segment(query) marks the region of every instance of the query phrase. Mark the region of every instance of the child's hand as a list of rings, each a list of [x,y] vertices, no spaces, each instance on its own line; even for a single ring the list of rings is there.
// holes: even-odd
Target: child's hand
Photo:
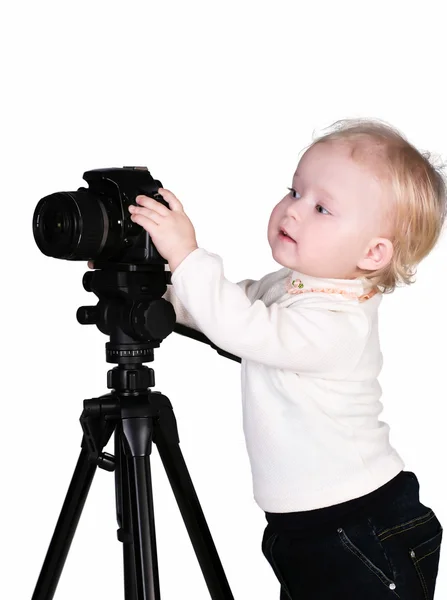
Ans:
[[[161,255],[169,262],[169,266],[172,273],[188,254],[198,247],[194,228],[190,220],[185,213],[182,205],[173,193],[168,190],[161,188],[157,191],[169,205],[169,209],[159,202],[144,195],[137,196],[136,200],[138,206],[130,205],[131,220],[141,225],[150,235],[154,244]],[[87,265],[91,269],[95,269],[93,261],[88,261]]]
[[[190,220],[184,211],[181,203],[171,191],[161,188],[157,192],[168,202],[170,209],[153,199],[143,195],[137,196],[136,201],[138,206],[130,205],[128,210],[132,213],[131,220],[141,225],[150,235],[154,244],[161,256],[167,260],[172,274],[175,269],[194,249],[198,248],[194,228]]]

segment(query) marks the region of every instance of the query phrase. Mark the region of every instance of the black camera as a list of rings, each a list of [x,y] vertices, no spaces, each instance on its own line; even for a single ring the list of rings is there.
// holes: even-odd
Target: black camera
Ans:
[[[139,225],[132,221],[128,206],[135,203],[136,197],[141,194],[149,196],[169,207],[157,190],[163,187],[160,181],[153,179],[147,167],[132,167],[97,169],[85,172],[82,177],[89,185],[88,189],[82,186],[76,191],[54,193],[44,197],[37,204],[33,217],[33,234],[38,247],[47,256],[69,260],[85,261],[90,260],[95,261],[95,266],[102,267],[109,265],[160,265],[169,262],[161,256],[152,242],[149,234]]]

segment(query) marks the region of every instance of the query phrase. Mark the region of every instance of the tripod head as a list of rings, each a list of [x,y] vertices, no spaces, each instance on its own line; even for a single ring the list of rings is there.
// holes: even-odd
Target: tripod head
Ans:
[[[184,325],[176,324],[175,310],[170,302],[162,298],[171,282],[171,271],[164,271],[164,265],[156,264],[138,265],[95,261],[95,271],[85,272],[83,279],[84,290],[93,292],[100,298],[97,306],[81,306],[77,312],[77,321],[82,324],[96,324],[99,330],[110,337],[110,341],[106,345],[106,361],[134,369],[139,366],[138,373],[147,369],[150,373],[153,387],[153,370],[142,367],[142,363],[154,360],[153,349],[160,346],[161,341],[174,331],[182,335],[209,345],[221,355],[237,362],[241,362],[240,358],[217,347],[202,333]],[[108,372],[108,386],[120,390],[124,388],[110,385],[114,370]],[[141,381],[147,388],[149,384]]]
[[[174,329],[176,317],[173,305],[162,297],[165,293],[172,274],[164,269],[164,264],[154,264],[138,265],[106,262],[95,261],[95,271],[85,272],[83,279],[84,290],[95,294],[100,299],[96,306],[83,306],[78,308],[76,317],[80,324],[95,324],[102,333],[110,336],[110,341],[106,343],[106,361],[120,365],[108,372],[108,387],[121,391],[145,391],[154,384],[153,370],[141,365],[154,360],[153,349],[159,347],[161,343]]]

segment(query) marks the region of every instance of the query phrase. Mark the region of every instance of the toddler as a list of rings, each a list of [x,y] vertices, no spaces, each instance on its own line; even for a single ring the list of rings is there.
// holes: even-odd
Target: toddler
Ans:
[[[293,176],[292,188],[273,209],[268,226],[268,240],[274,260],[283,267],[257,280],[247,279],[235,284],[224,277],[222,258],[197,246],[194,228],[178,199],[168,190],[159,190],[171,209],[145,196],[139,196],[131,218],[147,230],[161,255],[168,260],[173,282],[164,297],[174,304],[178,322],[203,332],[215,345],[241,358],[243,425],[251,467],[255,500],[267,517],[261,549],[280,583],[280,600],[373,600],[397,598],[414,600],[433,599],[440,555],[442,527],[432,509],[419,501],[419,483],[415,473],[404,470],[404,462],[389,440],[389,426],[378,418],[383,408],[378,378],[382,365],[378,326],[378,309],[384,293],[392,293],[398,284],[410,285],[418,263],[434,248],[442,232],[446,210],[446,186],[443,174],[398,131],[382,121],[355,119],[337,122],[328,133],[314,140],[306,149]]]

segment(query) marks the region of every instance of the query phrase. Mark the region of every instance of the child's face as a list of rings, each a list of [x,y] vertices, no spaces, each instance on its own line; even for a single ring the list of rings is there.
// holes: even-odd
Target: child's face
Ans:
[[[301,158],[291,186],[295,192],[289,192],[273,209],[268,226],[268,238],[274,260],[285,267],[316,277],[349,279],[357,276],[359,268],[373,269],[382,267],[386,258],[391,258],[392,243],[377,236],[385,235],[381,228],[384,189],[371,170],[350,158],[348,146],[335,142],[325,142],[311,147]],[[294,241],[283,237],[281,228],[285,229]]]

